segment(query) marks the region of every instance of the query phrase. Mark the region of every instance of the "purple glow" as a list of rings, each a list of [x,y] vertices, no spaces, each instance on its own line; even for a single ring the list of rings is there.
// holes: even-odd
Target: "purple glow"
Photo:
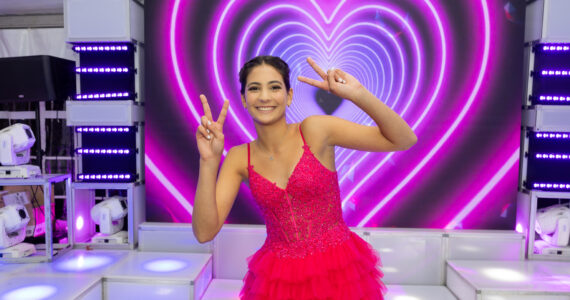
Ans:
[[[570,183],[533,183],[533,187],[534,189],[547,190],[570,190]]]
[[[523,233],[524,230],[522,225],[519,223],[517,223],[516,226],[515,231],[519,233]]]
[[[77,67],[76,69],[76,73],[125,73],[129,72],[129,68],[125,67]]]
[[[91,181],[104,180],[121,181],[130,180],[132,176],[131,174],[79,174],[78,177],[79,180]]]
[[[75,132],[86,133],[126,133],[130,131],[129,127],[77,127]]]
[[[55,262],[54,267],[59,270],[67,272],[83,272],[107,266],[113,262],[112,256],[101,254],[84,253],[80,253]]]
[[[541,75],[546,76],[566,76],[570,75],[570,71],[568,70],[542,70],[540,73]]]
[[[90,100],[94,99],[95,100],[99,99],[116,98],[128,98],[130,93],[126,92],[113,92],[111,93],[106,93],[86,94],[80,94],[76,95],[76,99],[79,100]]]
[[[79,46],[77,45],[73,47],[73,50],[77,52],[97,52],[118,51],[126,51],[129,49],[129,45],[121,45],[111,44],[109,45],[83,45]]]
[[[83,228],[84,224],[84,220],[82,216],[78,216],[80,217],[77,217],[76,222],[76,228],[77,230],[81,230]]]
[[[79,154],[117,154],[126,155],[130,153],[130,149],[106,149],[84,148],[80,148],[75,151]]]
[[[10,291],[2,295],[2,300],[23,299],[34,299],[38,300],[50,298],[52,296],[57,292],[57,288],[51,285],[47,285],[31,285],[16,289]]]
[[[149,271],[163,273],[168,272],[172,272],[181,270],[187,267],[188,263],[180,260],[168,259],[160,259],[147,262],[143,265],[144,269]]]
[[[538,153],[534,156],[537,158],[542,159],[549,159],[562,160],[566,160],[570,159],[570,155],[566,154],[550,153]]]

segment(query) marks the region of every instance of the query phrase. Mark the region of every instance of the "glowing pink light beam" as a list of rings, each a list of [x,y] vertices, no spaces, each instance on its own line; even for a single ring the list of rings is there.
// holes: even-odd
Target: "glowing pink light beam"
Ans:
[[[519,158],[520,154],[520,148],[517,148],[511,155],[509,158],[498,171],[480,191],[476,194],[474,198],[469,201],[463,208],[445,227],[445,229],[453,229],[467,217],[473,210],[503,178],[510,169],[515,165]]]
[[[362,227],[404,187],[427,164],[449,138],[464,118],[471,106],[478,92],[483,80],[489,58],[490,40],[490,22],[488,8],[486,2],[482,1],[484,16],[484,52],[481,66],[475,86],[471,93],[465,106],[453,123],[436,145],[412,171],[383,199],[358,223],[357,227]],[[425,0],[426,3],[435,16],[439,31],[442,38],[443,62],[442,71],[445,67],[446,60],[445,37],[441,21],[435,11],[435,9],[429,1]],[[364,180],[361,180],[346,197],[343,203],[346,203],[364,182],[374,174],[379,167],[376,167],[366,175]],[[441,85],[444,73],[440,73],[439,81],[437,87],[438,91]],[[415,129],[418,122],[411,128]],[[426,117],[424,113],[420,118]],[[384,161],[390,156],[389,154]]]
[[[195,109],[189,96],[184,83],[178,63],[178,56],[176,52],[177,47],[176,44],[176,16],[177,18],[180,2],[180,0],[176,0],[174,4],[171,16],[170,23],[169,40],[170,38],[170,53],[171,61],[174,71],[177,83],[183,96],[186,105],[190,110],[198,125],[200,119],[200,115]]]
[[[329,18],[326,18],[326,17],[321,7],[317,4],[315,0],[310,0],[310,1],[315,7],[318,11],[321,16],[325,22],[326,24],[330,24],[342,6],[346,1],[347,0],[343,0],[338,4]]]
[[[159,169],[152,160],[146,153],[145,155],[145,167],[149,169],[156,177],[166,190],[170,192],[170,193],[187,212],[191,215],[193,211],[193,207],[190,203],[178,190]]]

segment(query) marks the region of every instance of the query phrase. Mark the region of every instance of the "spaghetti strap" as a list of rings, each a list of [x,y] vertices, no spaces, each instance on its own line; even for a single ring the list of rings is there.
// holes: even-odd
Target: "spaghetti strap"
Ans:
[[[247,143],[247,147],[248,159],[248,169],[250,166],[250,143]]]
[[[300,124],[299,127],[299,129],[301,137],[302,137],[303,143],[305,146],[306,144],[306,142],[303,135]]]

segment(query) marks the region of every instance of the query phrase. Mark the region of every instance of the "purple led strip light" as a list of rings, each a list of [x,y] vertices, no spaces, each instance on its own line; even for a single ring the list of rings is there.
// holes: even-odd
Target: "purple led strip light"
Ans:
[[[106,93],[86,94],[78,94],[76,97],[77,100],[87,100],[95,99],[116,98],[125,98],[129,97],[129,93],[127,92],[114,92],[112,93]]]
[[[132,175],[128,174],[79,174],[77,179],[84,180],[127,180],[131,179]]]
[[[77,67],[76,69],[76,73],[125,73],[129,72],[129,68],[125,67]]]
[[[568,139],[570,138],[570,134],[568,133],[537,133],[535,134],[536,138],[555,139]]]
[[[532,188],[536,188],[557,189],[570,190],[570,183],[534,183]]]
[[[534,156],[537,158],[542,159],[551,159],[562,160],[566,160],[570,159],[570,155],[566,154],[548,153],[538,153]]]
[[[570,46],[566,44],[562,45],[544,45],[542,48],[542,50],[547,51],[568,51],[570,50]]]
[[[128,50],[128,46],[124,45],[101,45],[95,46],[74,46],[73,49],[78,52],[83,52],[102,51],[126,51]]]
[[[129,127],[77,127],[76,130],[78,132],[87,133],[125,133],[130,131]]]
[[[539,96],[539,98],[537,98],[541,101],[566,101],[570,102],[570,96]]]
[[[79,148],[78,150],[77,148],[77,153],[82,154],[118,154],[125,155],[130,153],[130,149],[104,149],[84,148]]]
[[[570,75],[570,71],[568,70],[542,70],[540,73],[541,75],[546,76],[568,76]]]

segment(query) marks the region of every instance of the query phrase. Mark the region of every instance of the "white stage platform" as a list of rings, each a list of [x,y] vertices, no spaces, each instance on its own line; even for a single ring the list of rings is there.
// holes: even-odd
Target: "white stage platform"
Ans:
[[[265,226],[226,225],[214,241],[200,245],[194,238],[190,226],[185,224],[144,223],[140,226],[139,235],[140,242],[138,250],[93,250],[75,249],[57,258],[51,263],[17,264],[0,264],[0,299],[194,299],[238,299],[243,277],[247,271],[246,258],[255,252],[263,243],[265,236]],[[502,300],[570,299],[570,262],[534,261],[524,261],[524,236],[513,231],[454,231],[415,229],[352,229],[379,251],[383,261],[384,281],[389,289],[386,299],[394,300],[451,299]]]

